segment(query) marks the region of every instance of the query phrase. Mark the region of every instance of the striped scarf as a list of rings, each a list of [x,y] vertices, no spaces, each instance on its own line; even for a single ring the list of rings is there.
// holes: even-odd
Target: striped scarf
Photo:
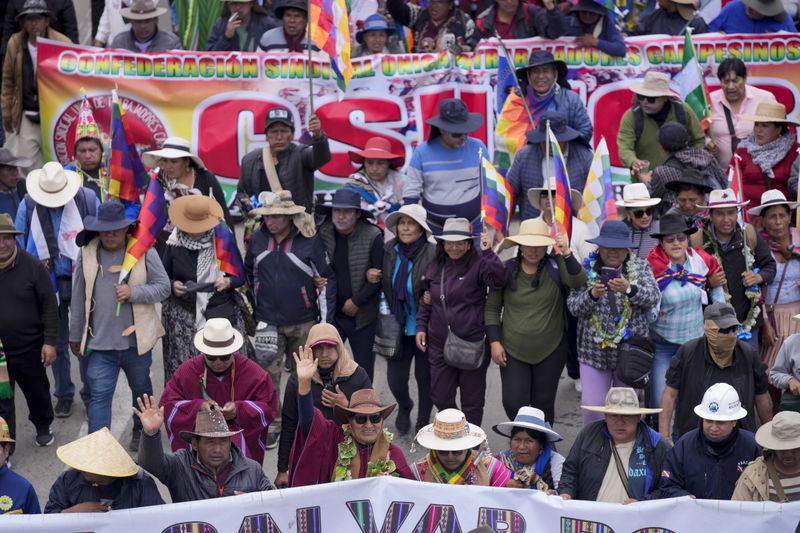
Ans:
[[[703,289],[708,275],[710,275],[712,270],[705,261],[700,261],[705,265],[704,272],[692,272],[683,265],[677,265],[673,266],[662,247],[658,246],[652,250],[648,256],[648,260],[652,269],[659,288],[661,292],[665,291],[671,282],[676,281],[680,282],[683,287],[687,282]],[[698,271],[702,268],[696,268],[698,261],[693,257],[695,252],[690,249],[687,252],[687,259],[686,264],[690,267]]]
[[[429,463],[434,473],[442,483],[458,485],[465,484],[472,484],[468,482],[474,468],[474,462],[476,455],[474,451],[470,450],[463,464],[455,471],[449,472],[441,463],[435,450],[431,450],[429,456]]]

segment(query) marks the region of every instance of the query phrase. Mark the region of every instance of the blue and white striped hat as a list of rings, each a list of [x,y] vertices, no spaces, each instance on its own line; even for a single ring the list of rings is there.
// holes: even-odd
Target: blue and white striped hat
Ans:
[[[562,440],[562,437],[552,429],[549,423],[545,421],[543,411],[537,408],[525,406],[519,409],[514,421],[504,422],[493,426],[493,430],[499,434],[510,438],[513,427],[520,427],[540,432],[545,434],[550,442],[556,442]]]

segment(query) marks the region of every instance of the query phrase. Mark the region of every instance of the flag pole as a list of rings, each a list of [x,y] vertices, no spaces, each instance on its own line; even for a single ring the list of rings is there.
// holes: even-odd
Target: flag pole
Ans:
[[[497,38],[505,56],[510,68],[513,69],[512,74],[515,86],[519,91],[522,102],[532,129],[535,127],[531,112],[527,101],[526,96],[516,75],[516,67],[503,40],[495,30],[495,38]]]
[[[550,202],[550,207],[552,226],[555,230],[556,235],[558,233],[558,229],[556,221],[554,205],[554,195],[549,186],[550,177],[544,176],[545,185],[547,189],[548,195]],[[551,166],[553,159],[551,155],[550,139],[551,135],[550,122],[548,119],[546,122],[546,163],[545,168],[549,170]]]
[[[311,0],[308,0],[307,15],[307,29],[306,33],[308,57],[307,66],[307,74],[309,82],[309,105],[310,111],[309,116],[314,113],[313,86],[312,48],[311,29]]]
[[[484,187],[484,180],[483,157],[482,148],[479,148],[479,172],[480,194],[480,200],[481,204],[480,211],[480,220],[482,228],[485,224],[485,211],[484,202],[485,200],[484,196],[485,192]]]

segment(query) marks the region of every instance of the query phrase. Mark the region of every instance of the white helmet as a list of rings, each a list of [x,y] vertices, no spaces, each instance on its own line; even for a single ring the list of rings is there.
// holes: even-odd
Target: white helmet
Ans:
[[[725,383],[716,383],[707,389],[700,405],[695,406],[694,411],[696,415],[705,420],[722,421],[733,421],[741,419],[747,415],[747,411],[742,407],[738,394],[734,388],[730,385]]]

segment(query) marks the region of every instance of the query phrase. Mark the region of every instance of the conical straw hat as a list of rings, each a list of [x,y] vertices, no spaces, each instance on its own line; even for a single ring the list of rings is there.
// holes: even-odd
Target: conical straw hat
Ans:
[[[113,436],[107,427],[58,448],[56,452],[57,457],[68,466],[80,471],[110,477],[128,477],[138,473],[138,467],[133,461],[125,450]]]

